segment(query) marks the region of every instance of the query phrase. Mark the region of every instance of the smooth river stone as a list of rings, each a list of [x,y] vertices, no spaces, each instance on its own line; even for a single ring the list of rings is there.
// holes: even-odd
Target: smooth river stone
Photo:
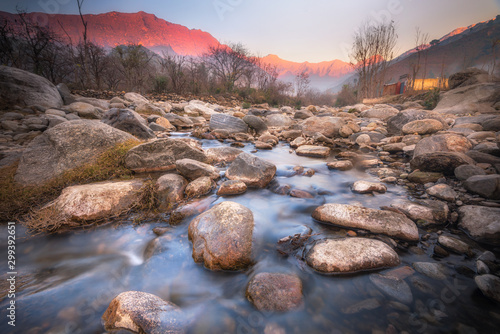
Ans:
[[[324,239],[315,244],[308,253],[306,257],[306,261],[309,266],[318,271],[324,273],[351,273],[361,271],[378,269],[397,266],[400,262],[399,258],[396,252],[385,243],[377,240],[365,238],[344,238],[342,239]]]
[[[418,229],[414,222],[409,219],[404,215],[389,211],[378,210],[349,205],[339,204],[325,204],[315,209],[312,215],[313,218],[324,223],[328,223],[346,228],[363,229],[375,233],[384,234],[388,236],[410,241],[419,241]]]

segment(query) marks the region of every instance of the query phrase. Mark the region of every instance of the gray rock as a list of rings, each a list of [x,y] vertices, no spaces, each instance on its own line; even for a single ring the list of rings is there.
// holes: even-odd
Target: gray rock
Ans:
[[[124,95],[124,99],[127,101],[137,104],[145,103],[149,103],[149,100],[147,99],[143,96],[137,93],[131,92],[129,92]]]
[[[313,218],[319,221],[346,228],[350,228],[367,230],[373,233],[378,233],[405,240],[412,241],[419,241],[418,229],[414,222],[409,219],[405,216],[391,211],[378,210],[355,206],[340,204],[325,204],[315,209],[312,214]]]
[[[466,243],[456,238],[449,236],[443,235],[438,236],[438,241],[440,245],[449,250],[459,254],[469,254],[471,250],[470,246]]]
[[[488,163],[492,165],[499,164],[500,164],[500,157],[494,156],[490,154],[485,153],[474,150],[472,150],[465,153],[476,162],[479,163]]]
[[[403,213],[409,218],[416,222],[423,225],[442,224],[447,222],[449,213],[449,209],[447,204],[439,201],[425,200],[421,200],[417,202],[414,202],[406,200],[402,200],[395,203],[391,204],[391,207],[395,208]],[[423,221],[425,222],[424,224],[420,223]]]
[[[134,291],[128,291],[120,294],[112,300],[110,304],[102,316],[102,320],[105,330],[111,332],[126,330],[135,333],[140,333],[159,334],[163,333],[176,334],[181,334],[185,333],[189,322],[179,307],[174,304],[149,293]]]
[[[6,107],[10,107],[14,105],[26,106],[39,105],[48,108],[59,108],[63,105],[63,101],[56,87],[51,82],[44,78],[35,74],[19,69],[12,67],[4,66],[0,66],[0,108]]]
[[[47,119],[48,119],[49,123],[47,128],[51,128],[57,125],[68,121],[66,118],[54,115],[50,115],[46,115]]]
[[[150,123],[149,124],[149,128],[154,131],[157,131],[162,132],[167,131],[167,129],[160,125],[154,122]]]
[[[433,119],[424,119],[422,120],[416,120],[408,123],[403,126],[402,131],[405,135],[411,134],[415,134],[422,135],[431,134],[435,133],[444,129],[443,125],[440,121]]]
[[[294,113],[294,118],[297,119],[306,119],[314,116],[312,112],[307,110],[299,110]]]
[[[392,117],[398,114],[399,110],[388,105],[384,105],[378,104],[380,105],[376,105],[372,108],[361,112],[360,117],[367,118],[375,118],[383,120],[387,120]]]
[[[404,304],[410,304],[413,300],[413,296],[410,288],[408,284],[403,280],[399,278],[391,276],[378,274],[370,274],[369,277],[370,281],[381,291],[386,295]]]
[[[77,96],[76,99],[77,102],[81,102],[92,105],[93,106],[102,110],[108,110],[110,107],[109,101],[105,100],[87,97],[81,97]]]
[[[160,211],[170,211],[178,203],[184,199],[184,192],[186,187],[188,183],[186,179],[179,175],[175,174],[165,174],[156,181],[159,206]]]
[[[341,160],[343,161],[339,161],[331,162],[327,163],[327,167],[330,169],[337,169],[343,171],[351,170],[353,167],[353,165],[351,161],[347,160]]]
[[[226,172],[226,177],[231,180],[237,180],[242,181],[249,187],[265,188],[271,181],[276,173],[276,166],[273,164],[250,154],[246,153],[240,153],[237,157],[231,164],[229,168]]]
[[[440,134],[425,138],[417,143],[414,152],[414,157],[424,154],[438,152],[452,152],[465,153],[471,149],[472,145],[469,140],[465,137],[460,135],[454,134]]]
[[[45,112],[46,115],[53,115],[61,117],[66,117],[66,112],[62,110],[54,109],[47,109]]]
[[[203,162],[208,162],[208,158],[204,152],[191,146],[182,140],[170,139],[159,139],[154,141],[136,146],[128,152],[125,158],[125,163],[127,167],[136,172],[148,172],[172,170],[175,169],[176,161],[187,158]]]
[[[310,249],[306,256],[306,261],[308,265],[317,271],[324,273],[351,273],[361,271],[378,269],[397,266],[400,262],[399,258],[395,251],[382,241],[364,238],[345,238],[341,239],[325,239],[318,242]]]
[[[439,263],[427,262],[416,262],[412,264],[416,271],[431,278],[438,280],[444,280],[447,278],[446,271],[446,267],[443,265]]]
[[[402,133],[402,130],[405,125],[413,121],[428,119],[438,120],[446,129],[447,125],[443,117],[437,113],[429,111],[421,110],[409,109],[401,112],[387,120],[387,129],[390,134],[397,135]]]
[[[355,142],[359,144],[367,144],[370,142],[375,143],[379,143],[384,139],[387,137],[383,134],[378,132],[372,132],[359,132],[352,135],[349,138],[350,141]],[[365,137],[368,136],[370,141],[366,140],[360,141],[359,137]]]
[[[267,125],[260,117],[252,115],[246,115],[243,119],[243,120],[250,128],[255,130],[259,134],[264,132],[268,130],[268,126]]]
[[[174,127],[179,128],[185,129],[188,128],[192,128],[194,125],[193,121],[190,118],[181,116],[172,113],[168,113],[162,117],[166,118]]]
[[[129,134],[96,121],[84,120],[67,122],[62,123],[48,130],[41,135],[35,138],[28,146],[24,152],[18,167],[15,178],[16,182],[25,185],[40,185],[60,175],[66,171],[83,165],[92,161],[105,151],[119,143],[134,139],[134,137]]]
[[[489,82],[491,83],[482,83],[458,88],[442,93],[440,100],[434,111],[441,113],[449,113],[463,115],[474,113],[480,109],[481,104],[490,101],[492,102],[496,100],[500,89],[497,83]]]
[[[99,109],[92,105],[87,103],[81,102],[75,102],[70,105],[64,107],[68,112],[73,113],[77,113],[79,117],[87,119],[101,119],[102,117],[102,113]]]
[[[210,130],[214,131],[215,130],[225,130],[231,133],[240,133],[238,132],[244,133],[248,132],[248,125],[242,120],[236,117],[230,115],[224,114],[213,114],[210,119]]]
[[[22,120],[24,117],[24,115],[20,113],[14,112],[7,112],[3,114],[0,119],[2,121],[9,121]]]
[[[479,206],[463,206],[458,209],[460,216],[458,226],[467,232],[471,238],[477,241],[490,244],[500,245],[500,208],[494,208]]]
[[[448,84],[451,90],[458,88],[472,85],[483,82],[489,82],[490,80],[488,72],[477,68],[468,68],[466,70],[452,74],[449,78]]]
[[[453,188],[448,185],[444,184],[438,184],[431,187],[426,190],[427,194],[428,194],[435,197],[449,202],[453,202],[457,198],[457,194],[453,189]]]
[[[362,181],[356,181],[352,186],[352,191],[363,194],[371,193],[375,192],[380,193],[384,193],[387,191],[387,187],[384,184],[380,183],[366,181],[360,180]]]
[[[298,276],[290,274],[274,273],[259,273],[252,278],[247,286],[246,295],[248,299],[259,311],[284,312],[297,309],[303,305],[302,282]]]
[[[153,131],[149,128],[146,120],[142,118],[139,114],[131,110],[127,109],[111,109],[105,113],[102,119],[102,122],[113,127],[129,133],[135,136],[140,139],[151,139],[156,137]]]
[[[62,98],[65,105],[69,105],[74,102],[76,102],[76,101],[75,97],[71,94],[71,92],[67,86],[63,83],[59,83],[56,87],[58,91]]]
[[[268,116],[267,115],[265,122],[269,127],[287,127],[293,124],[293,121],[289,116],[281,114],[273,114]]]
[[[210,148],[205,151],[206,154],[209,160],[214,163],[226,163],[234,161],[239,154],[243,153],[243,151],[237,148],[233,147],[216,147],[214,148]]]
[[[485,296],[498,302],[500,302],[500,278],[493,275],[489,274],[487,275],[480,275],[475,277],[474,279],[477,285],[481,291]]]
[[[356,314],[366,310],[368,311],[376,309],[383,305],[375,298],[369,298],[371,299],[366,299],[353,305],[347,306],[349,307],[342,308],[342,313],[347,314]]]
[[[462,181],[464,181],[468,179],[473,176],[480,175],[486,175],[486,172],[481,168],[477,166],[473,165],[461,165],[454,169],[454,174],[456,178]]]
[[[252,243],[254,224],[253,213],[247,208],[240,204],[227,201],[219,204],[195,218],[189,225],[188,235],[193,244],[193,259],[197,262],[203,262],[208,269],[215,270],[238,270],[245,269],[252,264],[252,251],[253,247]]]
[[[486,198],[495,199],[500,199],[500,175],[496,174],[492,175],[479,175],[473,176],[469,178],[464,182],[464,186],[468,191],[479,195]]]
[[[177,171],[183,176],[187,179],[192,181],[193,180],[203,176],[207,176],[213,180],[220,178],[219,172],[216,168],[210,165],[196,160],[186,158],[184,159],[178,160],[175,162]]]
[[[304,135],[311,136],[318,132],[328,138],[338,137],[340,129],[345,125],[344,119],[339,117],[311,117],[304,120],[301,124]]]

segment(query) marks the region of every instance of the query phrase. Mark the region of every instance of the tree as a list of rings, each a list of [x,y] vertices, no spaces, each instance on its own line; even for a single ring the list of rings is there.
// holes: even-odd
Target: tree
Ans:
[[[170,83],[173,91],[178,94],[181,94],[184,90],[187,84],[188,79],[185,70],[185,66],[187,58],[186,56],[178,55],[172,55],[164,53],[159,62],[163,72],[170,80]]]
[[[409,63],[410,65],[411,76],[410,81],[410,86],[412,90],[415,90],[415,83],[418,77],[421,67],[422,58],[424,57],[425,63],[422,84],[422,90],[426,76],[427,54],[427,50],[428,48],[427,43],[429,39],[429,35],[426,33],[424,34],[417,26],[415,33],[415,46],[416,54]]]
[[[236,83],[245,73],[249,68],[253,66],[248,50],[240,43],[236,44],[230,42],[227,46],[220,44],[216,46],[211,46],[208,52],[205,56],[206,62],[213,74],[220,82],[223,87],[229,92],[233,91]]]
[[[386,23],[380,23],[373,25],[369,23],[365,23],[355,32],[354,39],[350,55],[351,65],[355,70],[358,76],[358,92],[360,92],[361,98],[374,97],[378,95],[385,80],[385,73],[387,68],[394,56],[394,49],[397,39],[394,21]]]
[[[297,99],[299,99],[303,98],[306,92],[309,87],[310,81],[309,75],[306,70],[302,70],[302,71],[298,73],[295,77],[294,81],[295,85],[295,90]]]
[[[125,81],[127,90],[136,90],[141,92],[146,89],[146,84],[152,72],[150,63],[152,58],[141,44],[130,44],[128,45],[122,45],[115,47],[112,51],[112,57],[114,57],[116,63],[124,81]]]

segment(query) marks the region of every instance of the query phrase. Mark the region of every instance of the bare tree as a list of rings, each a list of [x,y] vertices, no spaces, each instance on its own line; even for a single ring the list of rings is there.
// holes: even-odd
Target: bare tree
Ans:
[[[178,55],[172,55],[163,53],[162,57],[159,62],[164,74],[166,74],[170,80],[171,86],[173,91],[178,94],[181,94],[184,90],[187,84],[188,79],[186,73],[186,69],[185,69],[187,58],[186,56]]]
[[[118,69],[120,71],[125,82],[127,90],[137,90],[141,92],[146,89],[146,84],[152,72],[150,63],[152,58],[152,56],[148,54],[146,50],[142,45],[134,44],[130,44],[125,46],[123,45],[118,46],[113,49],[112,53],[115,58]]]
[[[236,44],[230,42],[228,46],[220,44],[216,46],[211,46],[208,52],[205,56],[206,61],[213,74],[220,82],[228,92],[232,92],[236,83],[245,73],[253,65],[250,59],[250,55],[247,49],[240,43]]]
[[[394,57],[394,49],[397,39],[394,22],[382,23],[374,25],[365,22],[355,33],[350,56],[352,65],[358,76],[358,90],[362,98],[373,97],[378,95],[385,80],[385,73],[388,66]]]
[[[409,62],[411,74],[410,83],[411,90],[415,90],[415,83],[418,77],[421,67],[422,58],[424,58],[425,62],[423,78],[422,83],[422,90],[426,75],[427,56],[427,52],[429,36],[427,33],[423,33],[418,26],[415,31],[415,47],[416,53]]]
[[[492,77],[494,75],[496,70],[497,46],[500,45],[500,39],[498,38],[493,40],[492,40],[491,44],[492,48],[492,65],[491,69],[490,74]]]
[[[309,75],[306,70],[303,70],[297,74],[294,79],[296,96],[299,99],[303,98],[305,94],[309,87],[310,81]]]

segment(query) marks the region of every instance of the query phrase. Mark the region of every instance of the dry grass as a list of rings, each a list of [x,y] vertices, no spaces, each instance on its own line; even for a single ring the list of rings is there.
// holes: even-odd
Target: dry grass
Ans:
[[[0,222],[4,222],[17,220],[43,205],[55,199],[65,187],[77,184],[83,184],[114,179],[123,179],[132,178],[132,171],[125,167],[124,160],[126,153],[132,148],[141,143],[137,140],[130,140],[126,142],[118,144],[104,152],[96,161],[66,172],[62,175],[48,182],[41,186],[27,187],[21,186],[14,181],[14,177],[17,169],[17,163],[13,165],[0,169]],[[51,218],[49,212],[44,220]]]

